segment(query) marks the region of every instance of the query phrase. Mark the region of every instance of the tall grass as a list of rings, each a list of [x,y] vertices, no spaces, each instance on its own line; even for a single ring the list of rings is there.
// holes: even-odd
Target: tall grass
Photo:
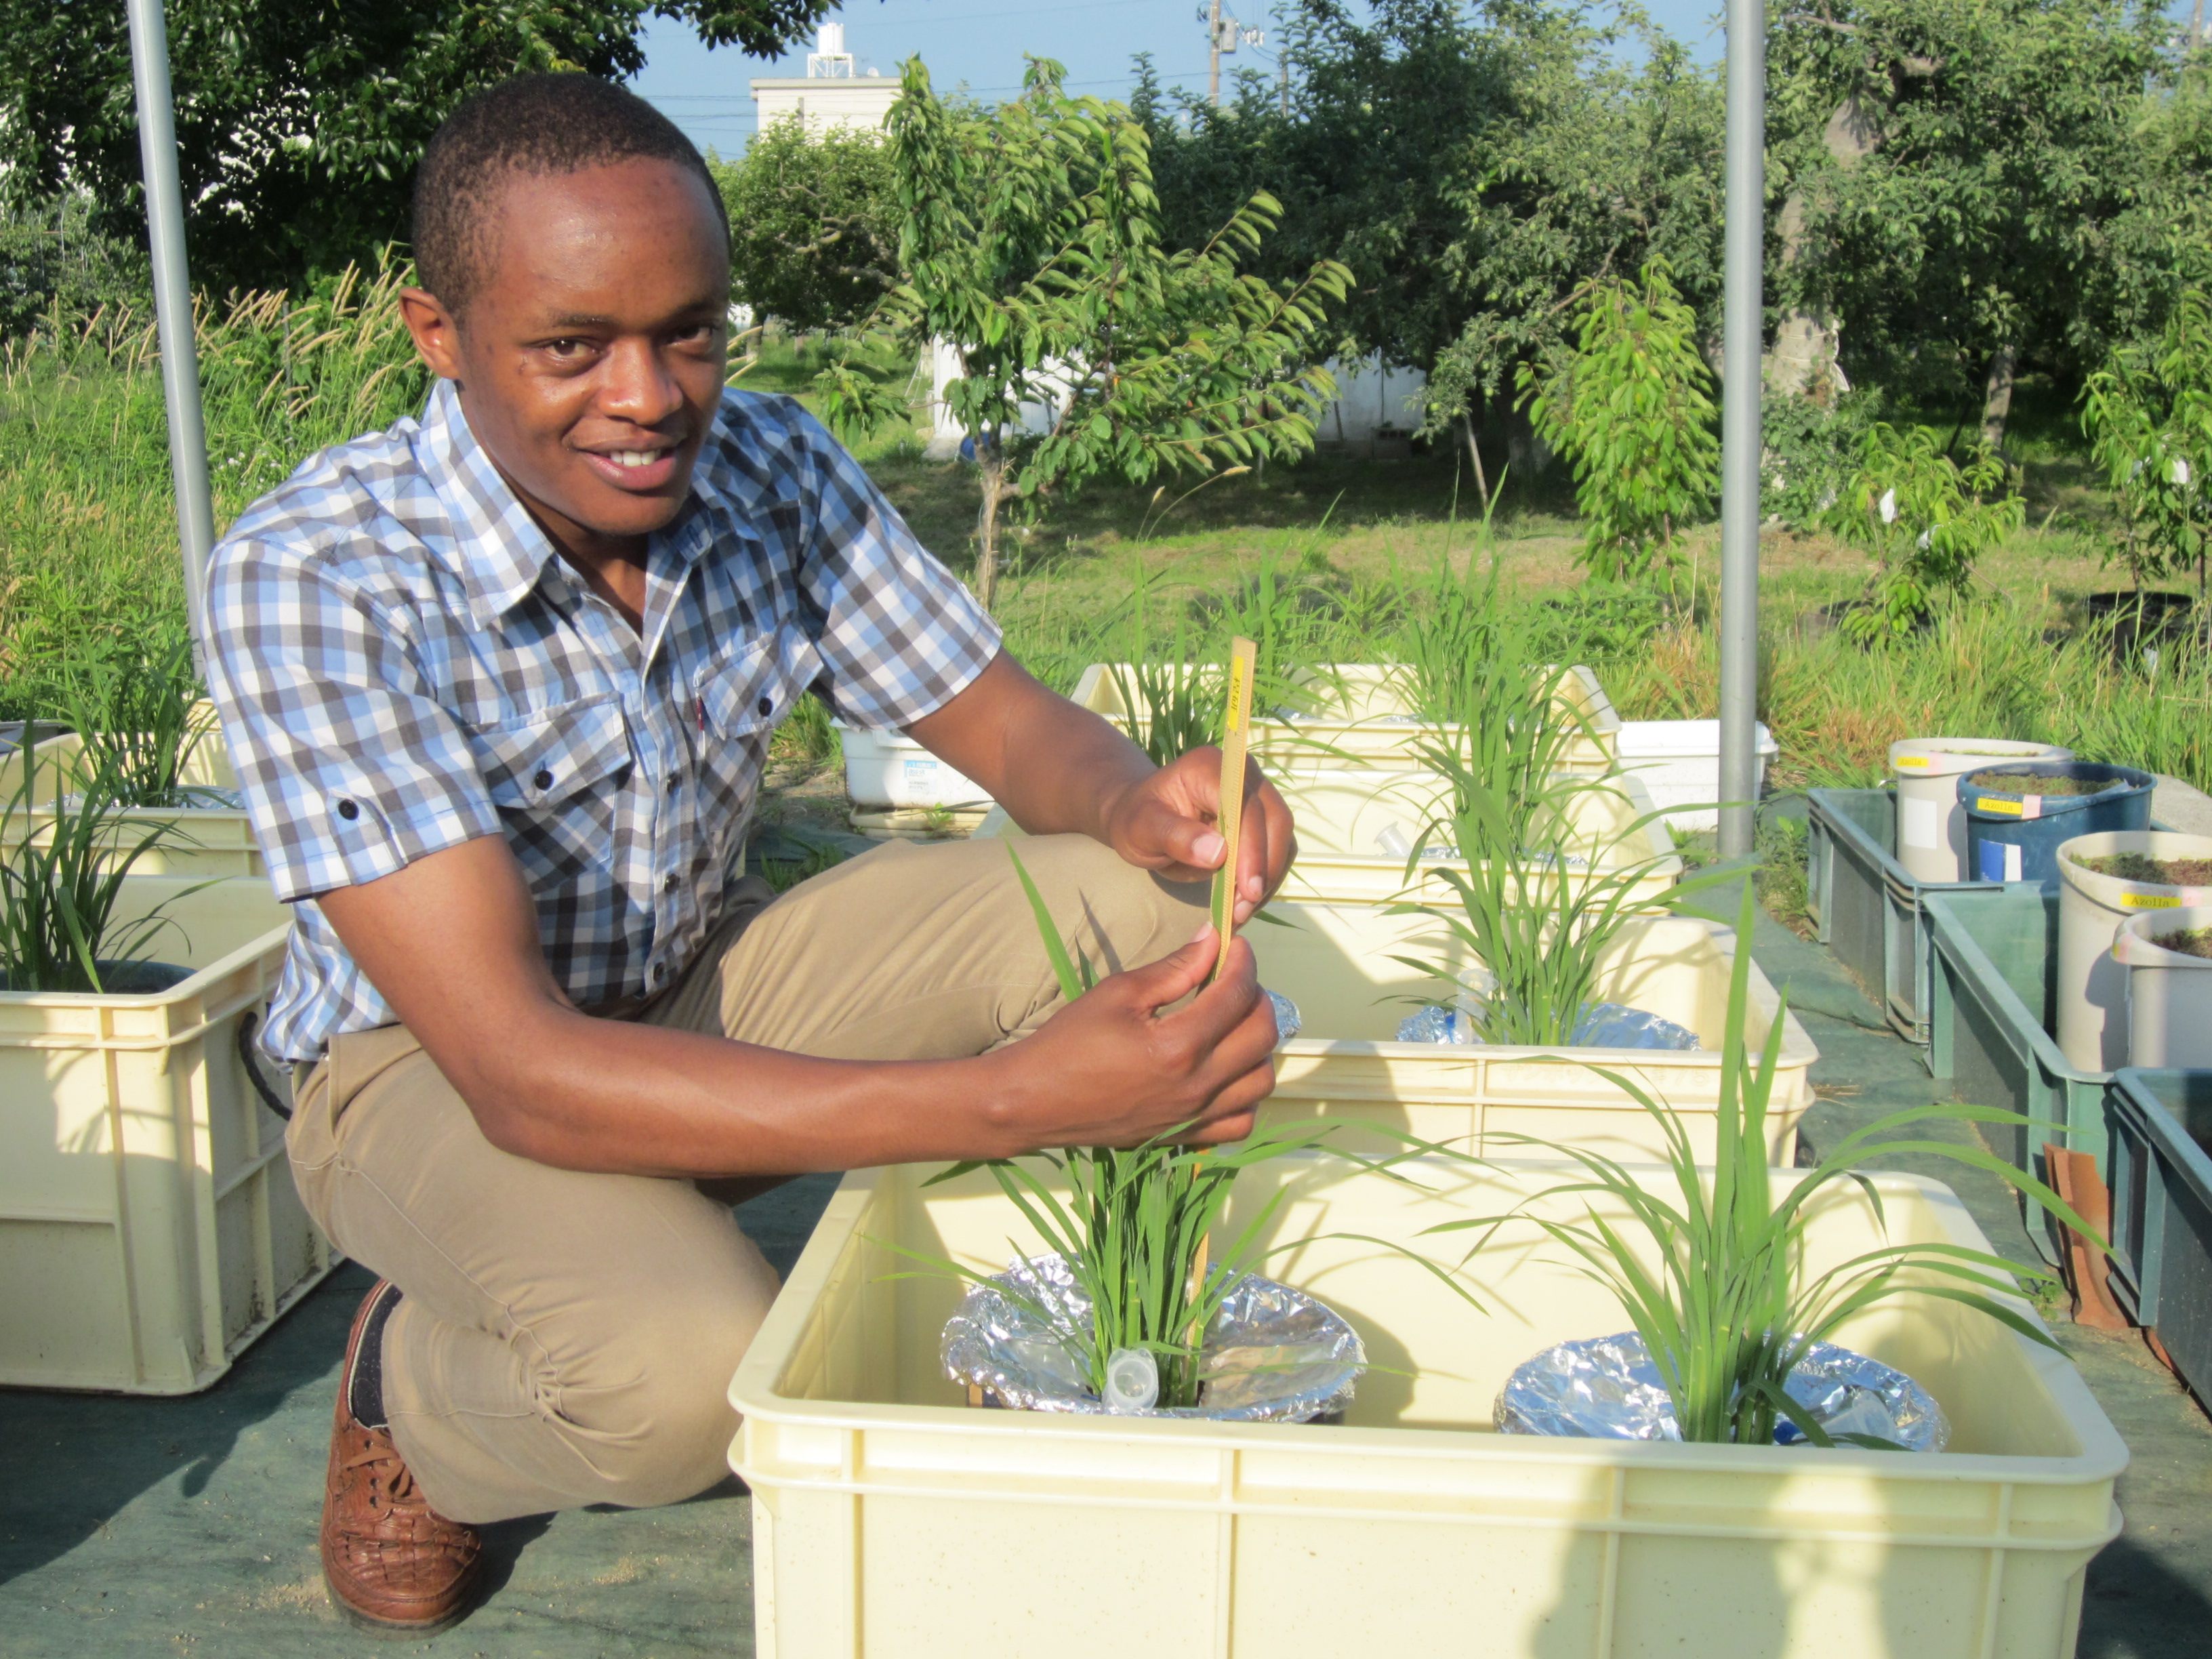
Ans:
[[[181,629],[184,596],[153,319],[126,308],[105,307],[0,346],[0,714],[63,715],[67,665]],[[376,428],[420,406],[428,379],[414,360],[396,306],[404,270],[390,263],[373,273],[351,269],[304,295],[254,292],[199,303],[196,327],[218,526],[223,525],[319,447]]]

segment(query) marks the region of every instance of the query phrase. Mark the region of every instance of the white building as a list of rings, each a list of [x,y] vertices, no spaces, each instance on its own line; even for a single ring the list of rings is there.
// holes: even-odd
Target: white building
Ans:
[[[880,128],[899,93],[899,82],[872,70],[864,76],[856,74],[854,56],[845,51],[842,22],[829,21],[818,25],[816,51],[808,57],[805,77],[757,78],[750,82],[760,131],[795,114],[816,131],[830,128]]]

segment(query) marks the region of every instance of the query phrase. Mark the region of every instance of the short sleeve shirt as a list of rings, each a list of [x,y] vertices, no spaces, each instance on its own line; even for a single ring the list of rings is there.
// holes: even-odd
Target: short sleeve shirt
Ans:
[[[440,382],[421,418],[320,453],[237,521],[212,556],[207,592],[210,677],[240,785],[278,896],[295,905],[294,934],[261,1043],[280,1060],[315,1060],[334,1035],[391,1024],[395,1017],[343,949],[313,896],[386,876],[426,855],[494,832],[504,835],[527,880],[553,976],[580,1006],[649,994],[674,981],[716,919],[742,848],[773,729],[810,687],[852,726],[903,728],[941,707],[979,675],[999,649],[999,631],[960,582],[924,549],[855,461],[792,399],[726,391],[678,518],[649,539],[643,628],[635,631],[558,556],[475,441],[451,383]]]

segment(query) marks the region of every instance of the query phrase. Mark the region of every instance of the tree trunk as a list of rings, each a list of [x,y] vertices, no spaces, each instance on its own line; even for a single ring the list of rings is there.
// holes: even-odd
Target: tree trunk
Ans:
[[[977,599],[987,611],[994,605],[998,564],[999,521],[1004,474],[1004,457],[994,434],[978,434],[975,438],[975,451],[982,490],[975,587]]]
[[[1801,395],[1824,403],[1849,387],[1836,362],[1841,325],[1822,310],[1793,309],[1778,318],[1774,347],[1765,362],[1765,386],[1776,395]],[[1823,144],[1832,160],[1847,170],[1874,150],[1880,137],[1870,115],[1854,96],[1838,106],[1823,131]],[[1780,262],[1784,268],[1797,266],[1806,257],[1806,202],[1802,186],[1786,198],[1777,224],[1781,240]]]
[[[2000,344],[1990,358],[1985,382],[1984,406],[1981,430],[1982,441],[1993,450],[2002,451],[2014,389],[2016,359],[2015,347],[2010,343]]]

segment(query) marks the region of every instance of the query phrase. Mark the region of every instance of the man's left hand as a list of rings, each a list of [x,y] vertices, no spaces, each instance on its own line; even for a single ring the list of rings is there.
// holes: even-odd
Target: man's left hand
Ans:
[[[1107,842],[1129,864],[1158,872],[1165,879],[1185,882],[1207,879],[1222,866],[1225,845],[1219,828],[1221,752],[1214,746],[1191,750],[1130,787],[1112,803],[1105,819]],[[1296,841],[1290,809],[1256,763],[1248,758],[1244,774],[1239,876],[1232,924],[1242,925],[1280,886],[1296,854]]]

